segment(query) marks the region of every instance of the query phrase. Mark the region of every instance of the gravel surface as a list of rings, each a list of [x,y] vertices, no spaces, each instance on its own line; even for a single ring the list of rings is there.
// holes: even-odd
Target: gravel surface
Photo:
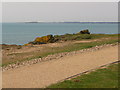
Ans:
[[[47,56],[47,57],[36,59],[34,61],[24,62],[24,64],[18,63],[18,64],[13,66],[12,65],[3,69],[4,71],[2,74],[2,84],[3,88],[42,88],[54,83],[55,83],[68,77],[75,75],[79,73],[84,72],[109,63],[113,62],[118,60],[118,45],[116,44],[109,44],[107,45],[97,46],[89,49],[85,49],[83,50],[66,53],[63,53],[52,55]],[[12,70],[11,68],[12,67]],[[9,69],[6,69],[7,68]]]
[[[51,60],[56,59],[62,58],[62,57],[70,55],[74,55],[79,53],[83,53],[87,51],[88,52],[98,50],[102,48],[110,46],[114,46],[118,44],[117,43],[115,44],[107,44],[99,46],[94,46],[96,47],[81,50],[77,51],[68,52],[60,53],[52,55],[48,55],[48,56],[41,58],[39,58],[27,61],[19,62],[18,62],[14,64],[12,64],[5,66],[2,67],[2,71],[10,70],[11,69],[18,68],[22,66],[26,66],[39,63],[42,62]]]

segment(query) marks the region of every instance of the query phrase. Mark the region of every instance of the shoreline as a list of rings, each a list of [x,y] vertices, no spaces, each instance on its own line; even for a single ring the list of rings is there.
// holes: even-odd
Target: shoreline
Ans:
[[[106,35],[119,35],[120,33],[108,33],[110,34],[106,33],[92,33],[89,35],[99,35],[97,34]],[[13,45],[20,46],[25,46],[23,45],[27,43],[21,44],[13,44],[5,43],[1,43],[0,46],[3,45],[13,46],[11,45],[15,46]],[[63,35],[59,35],[57,36],[61,36]],[[57,35],[52,35],[54,36],[58,35],[56,34]],[[41,36],[42,37],[45,35]],[[67,34],[67,33],[66,32],[66,34]],[[64,35],[65,35],[65,34],[64,33]],[[28,40],[28,42],[29,42],[29,41]]]

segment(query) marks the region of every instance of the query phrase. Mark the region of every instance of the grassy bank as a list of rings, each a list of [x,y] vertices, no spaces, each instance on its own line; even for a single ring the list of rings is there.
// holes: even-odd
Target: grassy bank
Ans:
[[[116,34],[65,34],[63,35],[55,35],[54,37],[57,41],[57,38],[59,42],[60,40],[64,41],[77,40],[83,40],[88,39],[86,40],[97,39],[111,37],[115,37],[118,35]]]
[[[83,75],[77,77],[70,80],[66,80],[62,82],[55,84],[52,85],[46,88],[118,88],[118,64],[113,64],[109,66],[108,67],[103,69],[99,69],[95,71],[91,72],[87,74],[83,74]]]
[[[7,54],[5,58],[3,55],[3,61],[2,66],[6,66],[6,65],[18,62],[21,62],[27,60],[32,60],[32,59],[45,57],[45,56],[57,53],[68,52],[79,50],[93,47],[97,45],[98,46],[104,44],[109,44],[113,43],[118,42],[117,36],[118,38],[117,34],[115,35],[116,34],[111,35],[105,34],[91,34],[92,39],[91,37],[91,39],[89,38],[90,39],[86,38],[82,38],[84,39],[79,38],[79,40],[77,40],[78,41],[85,40],[83,41],[88,40],[92,40],[100,38],[99,39],[99,40],[92,42],[80,43],[76,43],[70,42],[72,43],[67,43],[67,41],[63,42],[63,44],[65,43],[67,44],[62,46],[56,47],[54,47],[46,46],[42,48],[38,48],[40,47],[42,46],[35,47],[36,48],[38,49],[32,51],[19,53],[17,52]],[[80,35],[83,37],[88,37],[88,35],[82,35],[84,36]],[[29,49],[34,48],[34,47],[29,47],[25,46]],[[72,35],[69,35],[65,36],[71,38],[70,36]],[[75,37],[73,33],[72,37]],[[62,36],[58,36],[56,37],[60,37]],[[23,48],[19,49],[20,50]],[[73,40],[75,41],[77,41],[75,40]],[[108,39],[105,39],[106,38]]]

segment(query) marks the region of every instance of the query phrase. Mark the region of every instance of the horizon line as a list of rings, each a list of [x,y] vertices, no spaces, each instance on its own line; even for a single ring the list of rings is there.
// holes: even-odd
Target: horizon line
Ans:
[[[24,21],[22,22],[0,22],[1,23],[119,23],[120,21],[80,21],[82,22],[78,21],[46,21],[48,22],[44,21],[46,22],[42,21],[41,22],[39,21]]]

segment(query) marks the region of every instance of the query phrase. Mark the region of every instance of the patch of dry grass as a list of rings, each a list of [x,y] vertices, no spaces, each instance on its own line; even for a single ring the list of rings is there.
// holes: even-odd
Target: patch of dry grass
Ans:
[[[48,44],[33,46],[34,47],[22,46],[21,49],[16,49],[18,48],[10,50],[3,49],[3,53],[2,53],[3,55],[2,60],[2,64],[4,65],[18,61],[31,60],[37,58],[44,57],[48,55],[58,53],[65,52],[69,52],[83,49],[88,48],[95,47],[93,46],[112,43],[117,42],[118,38],[117,40],[117,34],[116,36],[115,35],[111,36],[108,37],[107,35],[108,38],[104,39],[102,38],[98,40],[98,39],[94,41],[91,40],[91,42],[85,42],[90,40],[83,40],[86,41],[81,43],[81,42],[74,43],[74,41],[68,42],[70,41],[63,42],[63,46],[62,43],[51,43],[47,45]]]

